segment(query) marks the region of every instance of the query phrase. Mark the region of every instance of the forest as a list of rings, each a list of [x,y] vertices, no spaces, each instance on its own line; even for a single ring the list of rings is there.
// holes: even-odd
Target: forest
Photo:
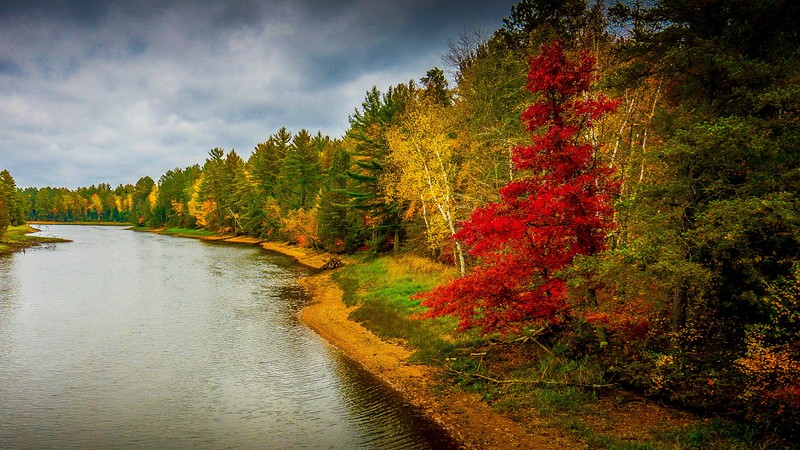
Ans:
[[[350,127],[341,138],[305,130],[277,129],[246,156],[234,150],[211,148],[205,161],[114,188],[106,184],[80,188],[17,188],[7,170],[0,173],[0,231],[26,220],[128,222],[135,226],[197,228],[221,234],[253,236],[337,253],[418,254],[457,268],[462,277],[413,297],[428,309],[424,317],[457,317],[459,330],[502,335],[535,336],[542,342],[564,346],[573,358],[588,358],[605,368],[605,378],[640,393],[698,411],[713,411],[795,434],[800,418],[800,205],[800,3],[789,0],[629,0],[604,8],[604,2],[521,0],[493,33],[465,32],[452,40],[442,65],[407,83],[369,90],[349,119]]]

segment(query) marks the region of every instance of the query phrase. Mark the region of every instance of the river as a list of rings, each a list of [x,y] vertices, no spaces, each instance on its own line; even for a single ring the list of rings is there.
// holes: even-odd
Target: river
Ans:
[[[297,313],[307,301],[295,280],[309,270],[292,262],[290,258],[251,246],[209,243],[107,227],[44,225],[42,233],[73,240],[0,257],[0,448],[452,448],[453,442],[395,394],[297,320]]]

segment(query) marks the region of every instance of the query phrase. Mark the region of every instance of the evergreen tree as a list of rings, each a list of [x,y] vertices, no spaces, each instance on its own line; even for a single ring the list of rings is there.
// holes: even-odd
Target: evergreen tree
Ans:
[[[349,194],[348,187],[352,180],[347,174],[351,167],[351,155],[345,150],[339,147],[333,155],[331,164],[321,190],[318,215],[319,231],[319,237],[325,247],[331,251],[338,252],[353,252],[363,242],[364,232],[360,214],[356,214],[350,204],[352,199]]]
[[[9,212],[5,198],[3,195],[0,195],[0,239],[4,236],[10,224]]]
[[[388,145],[386,139],[386,133],[401,113],[416,88],[412,82],[407,85],[402,84],[390,89],[382,95],[375,86],[368,92],[361,109],[356,111],[350,118],[351,127],[345,137],[353,147],[353,153],[356,167],[347,174],[354,180],[350,194],[353,199],[353,207],[366,215],[366,222],[371,232],[373,248],[381,251],[389,241],[393,244],[394,252],[398,251],[402,232],[402,215],[404,208],[402,204],[388,200],[379,181],[387,165]]]
[[[440,68],[436,67],[426,72],[426,76],[421,78],[420,80],[422,84],[424,95],[430,98],[436,103],[442,106],[450,106],[453,101],[453,95],[448,86],[448,82],[443,72]]]
[[[671,353],[682,375],[671,380],[667,389],[680,394],[683,401],[701,407],[725,407],[737,393],[704,384],[710,366],[733,386],[739,377],[731,363],[752,350],[769,359],[770,349],[747,347],[765,336],[760,325],[771,319],[768,304],[776,304],[775,287],[796,282],[795,270],[800,249],[800,184],[795,174],[800,170],[800,98],[795,85],[800,68],[800,35],[795,24],[800,20],[800,3],[788,1],[718,1],[661,0],[648,9],[633,1],[617,5],[612,12],[620,23],[631,24],[632,33],[622,46],[631,62],[619,76],[628,84],[655,79],[661,84],[661,106],[654,111],[654,131],[665,142],[652,155],[659,170],[658,176],[644,186],[631,209],[640,211],[642,217],[630,243],[619,252],[636,261],[637,270],[657,275],[669,298],[666,310],[672,334],[671,347],[660,350]],[[786,364],[800,364],[800,351],[793,362],[785,356]],[[786,404],[773,402],[771,410],[783,409]]]
[[[263,232],[262,227],[262,223],[264,220],[264,206],[267,198],[259,188],[259,185],[246,167],[243,171],[239,172],[235,180],[236,190],[235,194],[236,200],[236,210],[239,215],[238,220],[238,224],[243,234],[257,236],[261,236]]]
[[[220,231],[223,227],[223,205],[224,201],[223,197],[226,183],[225,170],[224,151],[220,148],[215,148],[209,151],[209,156],[206,160],[203,166],[203,176],[199,191],[199,201],[201,205],[204,227],[213,231]]]
[[[25,221],[25,213],[23,205],[23,202],[18,193],[15,181],[8,170],[2,170],[0,173],[0,195],[4,196],[9,221],[12,226],[17,226],[23,224]]]
[[[135,185],[133,190],[132,201],[132,217],[134,221],[134,225],[143,226],[152,220],[152,210],[148,199],[155,185],[155,183],[151,177],[146,176],[139,179]],[[37,201],[36,208],[38,214],[41,214],[41,204]],[[40,196],[41,195],[37,195],[37,200]]]
[[[224,163],[224,173],[222,185],[222,189],[219,193],[219,198],[221,201],[223,220],[223,231],[231,231],[235,234],[240,234],[242,230],[241,219],[243,211],[248,202],[242,198],[248,196],[249,192],[247,188],[251,186],[246,174],[245,163],[235,150],[231,150],[226,156]]]
[[[279,178],[283,161],[291,139],[291,135],[285,128],[281,128],[277,133],[271,136],[267,141],[257,144],[253,152],[247,162],[249,171],[261,192],[264,197],[274,197],[276,194],[276,188]]]
[[[498,30],[497,35],[507,46],[524,54],[530,53],[544,43],[556,39],[562,40],[568,48],[586,47],[584,43],[599,34],[604,32],[603,10],[602,2],[596,0],[591,7],[587,0],[522,0],[513,6],[510,16],[503,19],[503,26]]]
[[[308,131],[304,129],[295,135],[283,161],[281,177],[283,181],[282,185],[284,190],[280,194],[282,198],[282,204],[288,209],[309,209],[315,205],[321,177],[321,166],[317,146]]]

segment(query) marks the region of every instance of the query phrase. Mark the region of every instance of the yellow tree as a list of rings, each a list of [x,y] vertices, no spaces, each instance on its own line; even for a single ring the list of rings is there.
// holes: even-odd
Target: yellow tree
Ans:
[[[158,184],[154,184],[147,198],[147,206],[148,210],[152,213],[156,205],[158,197],[158,193],[159,189]]]
[[[389,130],[387,137],[391,170],[383,179],[386,191],[393,199],[404,201],[416,206],[412,211],[420,211],[426,226],[428,244],[432,247],[439,247],[456,233],[457,213],[457,200],[459,173],[458,154],[459,142],[454,131],[454,119],[450,108],[441,105],[426,97],[421,97],[410,102],[400,122]],[[461,273],[465,274],[465,258],[461,243],[453,240],[454,259]]]
[[[120,215],[126,211],[127,209],[126,203],[125,203],[127,199],[125,196],[116,196],[115,194],[114,199],[115,206]]]
[[[97,220],[100,220],[104,210],[102,201],[97,193],[94,193],[91,198],[90,203],[91,201],[91,210],[95,211],[97,215]]]
[[[200,187],[203,182],[204,177],[202,173],[188,188],[188,195],[189,199],[187,206],[189,214],[193,216],[198,226],[202,228],[205,228],[207,224],[206,217],[207,207],[200,199]]]

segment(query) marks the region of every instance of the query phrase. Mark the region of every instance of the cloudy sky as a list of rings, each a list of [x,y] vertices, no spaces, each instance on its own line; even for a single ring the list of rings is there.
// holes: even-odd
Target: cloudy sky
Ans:
[[[136,182],[142,175],[157,178],[170,169],[203,162],[211,147],[234,148],[246,158],[255,145],[283,126],[292,131],[306,129],[340,138],[348,127],[348,118],[374,84],[382,91],[395,84],[421,78],[430,67],[439,66],[449,40],[456,40],[460,32],[481,29],[487,34],[499,28],[503,17],[509,15],[514,0],[375,0],[341,1],[320,0],[114,1],[0,0],[0,168],[9,169],[20,187],[64,186],[71,188],[104,182],[114,185]]]

